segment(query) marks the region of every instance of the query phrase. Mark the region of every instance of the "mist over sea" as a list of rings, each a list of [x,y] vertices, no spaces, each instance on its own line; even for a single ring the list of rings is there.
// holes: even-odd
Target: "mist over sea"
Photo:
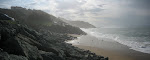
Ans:
[[[131,49],[145,53],[149,53],[150,55],[150,28],[95,28],[85,29],[81,28],[81,29],[89,34],[98,38],[99,39],[101,39],[105,41],[109,41],[112,40],[116,42],[120,43],[129,47],[131,48],[129,49]]]

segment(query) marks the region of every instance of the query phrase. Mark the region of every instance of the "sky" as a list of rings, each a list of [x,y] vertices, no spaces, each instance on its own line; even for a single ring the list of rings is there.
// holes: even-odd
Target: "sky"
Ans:
[[[78,20],[90,22],[92,24],[98,27],[106,27],[110,28],[125,27],[145,27],[150,26],[150,0],[0,0],[0,8],[10,8],[10,6],[19,6],[32,9],[37,9],[42,10],[48,13],[58,17],[62,17],[68,20]]]

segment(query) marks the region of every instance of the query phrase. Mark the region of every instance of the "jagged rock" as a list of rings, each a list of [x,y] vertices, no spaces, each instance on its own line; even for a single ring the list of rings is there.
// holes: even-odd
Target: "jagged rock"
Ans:
[[[65,59],[51,52],[49,52],[41,51],[40,53],[43,58],[43,60],[63,60]]]
[[[28,60],[26,57],[22,56],[12,55],[13,54],[9,55],[9,60]]]
[[[106,56],[105,60],[109,60],[108,56],[107,58]]]
[[[9,55],[5,52],[0,51],[0,60],[9,60]]]
[[[13,20],[14,22],[14,18],[8,16],[8,15],[1,13],[0,14],[0,20]]]
[[[22,56],[12,55],[13,54],[9,55],[7,52],[1,51],[0,52],[0,60],[29,60],[27,58]]]
[[[39,11],[33,10],[33,12],[31,16],[29,16],[31,19],[27,18],[23,19],[20,17],[23,11],[18,14],[14,15],[8,14],[15,17],[15,20],[17,17],[17,21],[21,21],[18,19],[22,19],[21,22],[22,20],[22,24],[17,23],[16,21],[4,20],[0,20],[0,60],[108,60],[108,58],[104,58],[103,56],[97,56],[96,54],[92,53],[89,51],[85,51],[76,47],[71,46],[71,44],[69,44],[65,43],[66,40],[70,40],[75,38],[67,35],[69,34],[67,33],[80,34],[86,34],[79,29],[80,28],[69,26],[71,25],[65,25],[64,22],[62,27],[61,24],[52,24],[51,26],[35,25],[33,24],[37,21],[32,22],[30,21],[32,18],[33,15],[35,20],[36,18],[37,20],[36,16],[37,17],[36,15],[40,16],[42,14],[38,14]],[[27,20],[28,23],[24,23],[23,21],[26,20]],[[13,11],[13,13],[16,13],[19,11],[15,12],[15,8]],[[46,14],[45,16],[49,18],[50,17]],[[5,13],[10,10],[8,10],[6,9]],[[39,19],[38,19],[38,22],[42,21]],[[49,23],[49,19],[47,19],[48,21]],[[0,11],[2,11],[1,8]],[[24,10],[24,11],[28,12],[25,10]],[[33,14],[35,13],[36,13],[35,15]],[[29,24],[30,22],[31,24],[31,25]],[[44,12],[39,12],[42,13]],[[41,18],[44,19],[46,18]],[[56,17],[55,19],[57,19]]]
[[[20,39],[19,36],[17,37],[14,38],[16,39],[11,38],[13,39],[9,39],[7,40],[2,42],[1,47],[3,50],[11,54],[13,54],[25,56],[30,60],[42,60],[42,58],[38,51],[37,47],[33,46],[26,42],[25,41],[24,39],[26,38],[22,39]]]
[[[28,58],[30,59],[28,60],[42,60],[42,59],[41,55],[40,55],[37,47],[31,45],[18,37],[16,37],[16,41],[17,39],[19,44],[20,44],[20,48],[21,48],[24,55]]]

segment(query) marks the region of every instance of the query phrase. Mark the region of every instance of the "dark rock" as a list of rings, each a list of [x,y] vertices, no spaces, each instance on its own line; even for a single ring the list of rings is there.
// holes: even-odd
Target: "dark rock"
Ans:
[[[28,60],[26,57],[22,56],[13,55],[9,55],[9,60]]]
[[[14,55],[10,55],[6,52],[1,52],[0,50],[0,60],[28,60],[26,57]]]
[[[40,52],[42,57],[43,57],[43,60],[63,60],[65,59],[51,52],[48,52],[42,51]]]
[[[1,41],[0,47],[5,51],[11,54],[21,55],[25,55],[24,54],[22,50],[21,47],[18,42],[17,40],[13,39],[9,39],[5,41]]]
[[[9,55],[5,52],[1,52],[0,50],[0,60],[9,60]]]
[[[37,47],[31,45],[23,40],[22,40],[18,37],[16,37],[16,41],[17,39],[20,45],[20,49],[22,49],[23,54],[28,58],[30,59],[28,60],[42,60],[42,59],[41,55],[40,55]]]
[[[73,46],[70,44],[65,43],[65,41],[75,39],[75,37],[69,36],[68,37],[68,33],[77,34],[87,34],[80,30],[79,28],[68,25],[62,22],[61,24],[55,24],[54,24],[52,19],[52,21],[48,21],[53,17],[45,13],[37,10],[23,10],[19,11],[20,10],[15,11],[16,9],[11,10],[7,9],[4,12],[1,8],[0,11],[7,13],[10,16],[12,16],[16,18],[18,22],[15,21],[13,22],[9,20],[0,20],[0,60],[108,60],[108,58],[104,58],[103,56],[99,56],[95,54],[90,52],[91,51],[86,51]],[[42,21],[46,18],[47,21],[45,22],[52,22],[52,25],[48,26],[38,25],[40,24],[36,22],[44,23]],[[31,16],[30,14],[26,16],[27,15],[22,13],[29,13],[29,11],[31,12]],[[32,18],[36,19],[34,20],[36,21],[32,22]],[[11,12],[15,15],[10,14],[8,13]],[[39,19],[37,21],[37,15]],[[23,17],[25,18],[23,20],[22,16]],[[56,20],[57,20],[57,18],[53,19]],[[21,21],[21,25],[19,22]],[[44,18],[43,16],[44,13]],[[42,14],[42,18],[41,16]],[[22,17],[20,17],[21,15]],[[57,22],[59,23],[59,21]],[[27,12],[24,12],[25,11]],[[29,17],[31,18],[28,18]]]
[[[8,15],[1,13],[0,14],[0,20],[13,20],[14,22],[14,18],[8,16]]]
[[[34,46],[31,45],[23,40],[19,38],[20,36],[16,37],[14,38],[16,39],[9,39],[1,44],[1,48],[5,51],[11,54],[13,54],[25,56],[30,60],[42,60],[42,58],[38,51],[38,49]],[[24,37],[24,39],[25,39],[25,38]]]
[[[107,58],[106,56],[105,60],[109,60],[108,56]]]

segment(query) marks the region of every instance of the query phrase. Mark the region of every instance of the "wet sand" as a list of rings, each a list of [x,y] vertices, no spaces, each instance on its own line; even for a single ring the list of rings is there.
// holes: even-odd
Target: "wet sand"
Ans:
[[[149,54],[145,54],[140,52],[130,51],[131,52],[136,52],[134,53],[129,53],[126,51],[122,52],[122,53],[115,51],[106,50],[99,48],[87,46],[75,45],[73,45],[82,49],[89,50],[92,52],[98,54],[96,55],[101,55],[105,57],[109,57],[109,60],[150,60],[150,55]],[[127,53],[126,54],[126,52],[127,52]]]
[[[95,37],[88,35],[79,37],[78,38],[77,40],[73,40],[67,43],[70,43],[77,47],[87,50],[91,50],[89,51],[96,53],[97,55],[101,55],[107,57],[109,57],[109,60],[150,60],[150,54],[140,52],[130,49],[128,49],[130,48],[126,46],[116,42],[112,40],[106,41],[107,40],[109,39],[105,39],[105,40],[104,42],[104,39],[98,39]]]
[[[82,48],[80,49],[90,50],[92,52],[98,54],[96,55],[101,55],[105,57],[109,57],[109,60],[135,60],[131,57],[123,56],[123,55],[116,52],[106,50],[94,47],[84,46],[78,45],[74,45],[77,47]]]

